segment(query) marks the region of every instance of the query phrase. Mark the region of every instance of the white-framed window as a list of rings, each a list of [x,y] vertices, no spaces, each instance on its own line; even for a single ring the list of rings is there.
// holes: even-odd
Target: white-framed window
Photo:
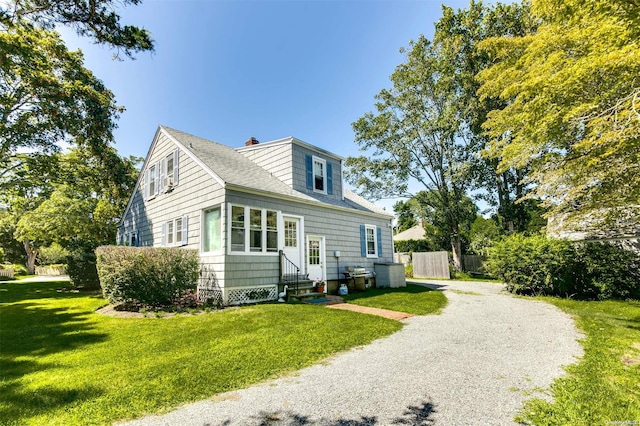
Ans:
[[[236,253],[276,253],[278,250],[277,246],[278,242],[278,212],[273,210],[236,205],[231,205],[230,210],[230,224],[231,244],[230,251]]]
[[[123,242],[122,240],[123,245],[135,247],[139,245],[139,232],[137,231],[132,231],[128,232],[125,232],[123,236]]]
[[[377,258],[382,256],[382,229],[374,225],[364,224],[360,226],[361,248],[361,256],[369,258]]]
[[[366,237],[367,257],[377,257],[377,251],[376,230],[376,226],[367,225],[365,226],[366,232]]]
[[[202,252],[215,252],[221,250],[222,245],[221,226],[222,221],[221,216],[221,207],[214,207],[203,211],[203,223],[202,227],[203,231],[202,246]]]
[[[145,199],[151,199],[161,193],[167,192],[174,188],[178,184],[179,166],[179,151],[175,150],[160,160],[150,165],[145,172],[143,182]]]
[[[162,245],[167,247],[176,246],[185,246],[188,242],[188,216],[182,216],[184,217],[174,218],[163,223],[162,236]]]
[[[163,189],[165,192],[170,190],[177,186],[178,182],[178,175],[179,151],[175,150],[164,158],[162,162]]]
[[[326,182],[326,171],[327,169],[325,160],[314,156],[313,159],[313,187],[314,191],[323,193],[327,193]]]
[[[150,166],[147,171],[146,176],[146,198],[150,199],[154,197],[158,194],[158,170],[159,168],[157,163]]]

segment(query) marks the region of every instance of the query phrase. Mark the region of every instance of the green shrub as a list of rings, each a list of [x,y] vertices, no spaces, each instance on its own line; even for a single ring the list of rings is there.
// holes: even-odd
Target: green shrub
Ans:
[[[4,249],[0,247],[0,263],[3,262],[4,262]]]
[[[407,264],[409,265],[405,265],[405,277],[408,278],[412,278],[414,277],[413,264]]]
[[[197,251],[174,248],[131,247],[115,246],[101,246],[96,249],[97,262],[99,275],[104,297],[111,303],[138,304],[153,306],[165,306],[179,302],[182,297],[196,290],[199,273],[199,259]]]
[[[399,253],[416,252],[423,252],[432,251],[430,244],[430,242],[425,239],[420,240],[408,240],[396,241],[394,242],[395,252]]]
[[[100,285],[96,265],[96,256],[92,246],[89,244],[78,242],[71,247],[67,259],[67,272],[74,286],[81,287],[88,289],[99,289]]]
[[[548,239],[542,235],[528,237],[518,234],[507,237],[495,243],[489,251],[489,257],[485,263],[485,269],[490,275],[500,278],[506,283],[508,290],[517,294],[536,295],[569,295],[573,288],[573,250],[570,242],[565,240]]]
[[[64,264],[70,254],[69,251],[64,248],[57,243],[52,243],[49,247],[45,247],[40,249],[38,257],[40,265],[45,265]]]
[[[622,299],[631,298],[640,299],[640,257],[635,253],[612,243],[598,242],[588,242],[575,245],[577,267],[575,273],[578,287],[576,291],[588,298],[607,299],[611,298]]]
[[[520,235],[513,235],[495,243],[484,266],[490,274],[500,278],[506,283],[508,290],[517,294],[534,295],[551,295],[584,299],[633,298],[640,299],[640,259],[636,253],[611,244],[595,242],[581,243],[572,243],[565,240],[549,239],[541,235],[528,237]]]

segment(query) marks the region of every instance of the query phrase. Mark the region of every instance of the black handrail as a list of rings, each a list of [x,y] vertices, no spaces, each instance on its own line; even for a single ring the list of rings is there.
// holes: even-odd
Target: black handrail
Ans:
[[[280,271],[280,280],[283,285],[291,284],[295,284],[295,291],[298,295],[299,287],[299,280],[300,268],[291,261],[287,257],[282,250],[279,251],[280,257],[280,263],[279,267]],[[293,282],[288,279],[285,279],[285,277],[294,277]]]

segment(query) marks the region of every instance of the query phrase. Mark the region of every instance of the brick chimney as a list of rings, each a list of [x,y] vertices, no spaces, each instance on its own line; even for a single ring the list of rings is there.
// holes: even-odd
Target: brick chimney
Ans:
[[[259,144],[259,142],[255,137],[251,137],[245,142],[245,146],[250,146]]]

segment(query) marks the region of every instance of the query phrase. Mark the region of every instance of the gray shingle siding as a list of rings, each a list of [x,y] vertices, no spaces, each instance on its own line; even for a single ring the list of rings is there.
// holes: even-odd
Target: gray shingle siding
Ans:
[[[179,182],[171,191],[160,193],[152,199],[144,199],[144,179],[140,179],[121,223],[119,233],[138,231],[140,245],[160,247],[163,243],[163,224],[172,219],[188,216],[188,244],[183,247],[201,251],[201,231],[204,209],[221,206],[221,225],[222,251],[215,253],[201,253],[202,263],[213,267],[219,284],[227,295],[260,286],[273,286],[279,282],[279,257],[277,252],[259,253],[230,253],[228,212],[231,204],[278,211],[282,215],[291,215],[303,218],[302,236],[321,236],[325,238],[327,280],[342,277],[333,254],[336,249],[341,252],[340,269],[347,265],[363,266],[372,271],[374,262],[392,261],[391,216],[354,194],[342,188],[340,158],[332,154],[292,138],[276,141],[271,145],[235,149],[166,127],[160,127],[152,144],[142,173],[175,150],[179,150]],[[305,160],[306,155],[314,155],[331,164],[333,194],[320,194],[307,190]],[[382,255],[376,259],[361,256],[360,226],[367,224],[381,229]],[[301,267],[306,268],[306,239],[301,239],[302,253]],[[283,229],[279,226],[279,244],[283,243]]]
[[[252,147],[247,147],[239,150],[243,155],[255,163],[269,172],[274,176],[289,186],[293,186],[292,159],[292,148],[291,143],[279,143],[272,146],[267,144],[263,146],[259,145]]]
[[[143,177],[147,169],[177,149],[179,150],[179,176],[178,185],[171,191],[159,194],[152,199],[144,200],[144,178],[139,180],[129,207],[125,212],[119,233],[139,231],[139,246],[162,246],[162,225],[169,220],[187,216],[188,220],[187,230],[188,235],[186,248],[200,250],[201,215],[203,210],[207,208],[221,205],[224,200],[224,190],[213,178],[160,131],[157,139],[141,173]],[[224,260],[223,256],[209,258],[203,261],[221,266]],[[221,267],[218,278],[224,278],[223,271]]]
[[[227,195],[227,201],[232,204],[245,205],[258,208],[267,208],[280,211],[285,215],[304,216],[304,235],[324,236],[325,240],[327,275],[327,279],[332,280],[338,278],[337,262],[333,254],[335,250],[341,251],[340,264],[341,271],[346,265],[357,266],[363,266],[372,271],[374,262],[391,262],[393,258],[392,236],[389,219],[379,218],[354,212],[344,212],[321,206],[317,207],[304,205],[286,200],[279,200],[267,197],[230,191]],[[227,259],[227,272],[235,268],[245,271],[250,264],[249,271],[240,279],[233,278],[226,281],[227,286],[257,285],[277,282],[278,272],[278,256],[266,254],[256,256],[231,254]],[[361,256],[360,236],[360,224],[374,225],[381,229],[382,239],[382,255],[378,258],[367,258]]]

